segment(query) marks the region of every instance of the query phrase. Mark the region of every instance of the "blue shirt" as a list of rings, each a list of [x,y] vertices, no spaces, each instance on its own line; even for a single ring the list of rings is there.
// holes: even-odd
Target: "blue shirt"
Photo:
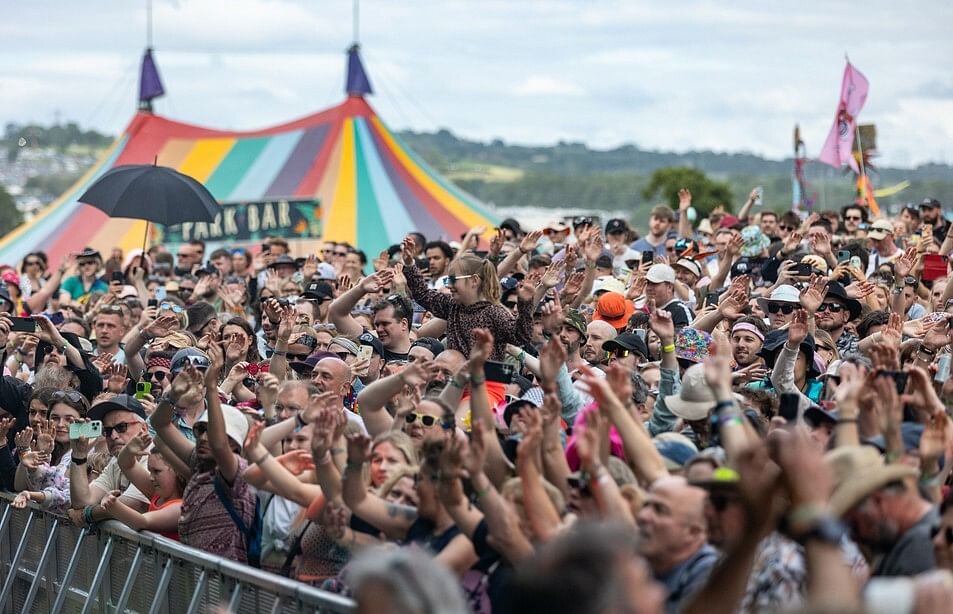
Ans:
[[[654,251],[656,256],[665,256],[666,254],[665,244],[666,242],[664,238],[658,245],[653,245],[648,242],[646,238],[641,238],[631,244],[630,248],[638,252],[649,251]]]

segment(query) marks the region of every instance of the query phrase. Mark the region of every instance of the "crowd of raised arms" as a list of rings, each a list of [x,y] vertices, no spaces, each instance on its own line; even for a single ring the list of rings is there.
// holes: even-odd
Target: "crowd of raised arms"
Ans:
[[[37,251],[1,270],[0,480],[17,508],[40,506],[82,527],[110,519],[356,599],[361,612],[595,613],[832,611],[949,612],[953,601],[953,440],[951,362],[953,283],[948,283],[953,227],[933,198],[877,219],[862,205],[800,215],[753,208],[756,191],[735,215],[719,209],[693,225],[690,192],[681,190],[678,208],[655,206],[642,237],[622,218],[600,224],[585,216],[531,230],[508,218],[496,229],[475,228],[452,243],[414,233],[382,253],[366,255],[346,243],[322,242],[315,253],[295,253],[283,238],[270,239],[260,253],[222,248],[207,254],[202,242],[106,254],[88,248],[56,263]]]

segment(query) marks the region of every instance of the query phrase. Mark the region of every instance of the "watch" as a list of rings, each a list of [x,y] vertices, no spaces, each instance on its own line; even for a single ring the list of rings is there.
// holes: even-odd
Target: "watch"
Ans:
[[[811,541],[817,540],[832,545],[840,545],[847,532],[846,526],[841,522],[830,516],[820,516],[812,526],[805,531],[793,536],[793,539],[801,545],[805,545]]]

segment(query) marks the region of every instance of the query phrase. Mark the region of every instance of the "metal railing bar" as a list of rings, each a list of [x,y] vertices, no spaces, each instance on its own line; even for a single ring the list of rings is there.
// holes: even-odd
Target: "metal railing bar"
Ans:
[[[229,600],[228,606],[230,611],[236,611],[238,603],[240,602],[242,590],[242,585],[240,581],[236,581]]]
[[[166,559],[162,573],[156,588],[156,594],[149,611],[149,614],[159,614],[166,597],[166,592],[171,581],[174,569],[174,564],[172,559]]]
[[[54,523],[47,539],[43,550],[39,559],[34,577],[22,606],[22,612],[29,612],[31,608],[39,587],[39,581],[46,566],[59,528],[58,523]]]
[[[89,534],[89,528],[83,528],[77,538],[75,546],[63,578],[61,582],[57,598],[51,610],[51,614],[59,614],[65,602],[66,597],[68,593],[67,589],[77,567],[80,559],[80,553],[85,539]]]
[[[89,614],[97,600],[95,596],[107,570],[107,566],[110,560],[114,546],[114,537],[109,535],[106,545],[97,567],[94,577],[90,586],[87,591],[88,598],[82,610],[82,614]],[[105,603],[101,603],[102,609],[105,610]]]
[[[201,597],[207,581],[207,570],[202,570],[195,587],[187,614],[192,614],[198,610],[201,602]]]
[[[142,563],[143,549],[140,545],[136,551],[122,590],[116,605],[116,612],[123,612],[125,608],[130,594],[135,584],[135,580]]]
[[[27,518],[25,526],[15,554],[11,562],[10,571],[4,583],[2,590],[0,590],[0,604],[6,604],[11,592],[16,575],[15,570],[19,567],[21,559],[25,550],[30,531],[35,515],[31,512]]]

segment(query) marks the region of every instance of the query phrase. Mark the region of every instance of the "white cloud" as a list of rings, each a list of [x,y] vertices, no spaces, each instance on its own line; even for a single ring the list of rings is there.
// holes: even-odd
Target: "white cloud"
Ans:
[[[513,88],[512,93],[518,96],[561,96],[574,97],[583,96],[585,93],[581,88],[567,81],[547,76],[535,75],[528,78]]]

